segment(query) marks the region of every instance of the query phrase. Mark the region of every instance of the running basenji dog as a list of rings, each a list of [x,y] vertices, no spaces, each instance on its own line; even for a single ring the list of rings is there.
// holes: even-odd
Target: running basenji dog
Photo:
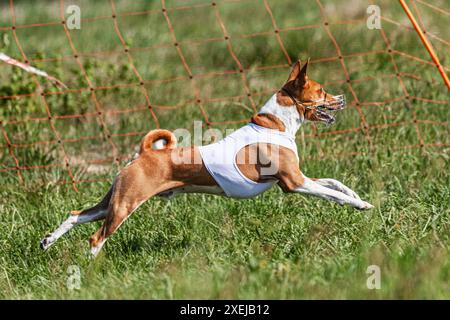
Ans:
[[[160,129],[151,131],[142,139],[139,152],[131,162],[120,171],[108,192],[98,204],[91,208],[80,211],[72,211],[68,219],[41,241],[41,246],[44,250],[48,248],[59,238],[76,225],[104,219],[103,226],[90,237],[91,252],[95,257],[106,240],[140,205],[153,196],[169,197],[179,193],[208,193],[237,198],[254,197],[277,183],[284,192],[307,194],[334,201],[342,205],[347,204],[361,210],[373,208],[371,204],[362,200],[355,192],[337,180],[308,178],[300,171],[295,138],[295,133],[305,121],[323,122],[329,124],[334,122],[334,118],[330,113],[345,107],[345,100],[343,96],[334,96],[326,93],[322,85],[308,78],[307,73],[308,62],[303,65],[298,61],[292,66],[288,80],[279,91],[275,93],[256,115],[252,117],[250,123],[218,142],[204,146],[176,147],[177,140],[172,132]],[[269,163],[272,170],[266,170]]]

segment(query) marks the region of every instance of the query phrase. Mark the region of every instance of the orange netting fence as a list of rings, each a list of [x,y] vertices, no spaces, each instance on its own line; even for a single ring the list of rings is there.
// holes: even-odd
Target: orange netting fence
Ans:
[[[332,76],[322,76],[325,87],[340,88],[346,92],[349,108],[355,112],[356,125],[319,130],[314,125],[300,139],[310,138],[316,149],[306,157],[321,158],[330,153],[324,151],[323,138],[355,133],[362,134],[366,149],[342,152],[337,156],[354,156],[383,146],[383,140],[375,138],[374,132],[385,129],[409,127],[414,131],[414,143],[395,144],[391,150],[428,149],[441,149],[450,146],[447,139],[448,121],[437,116],[428,117],[417,110],[416,103],[423,109],[434,106],[447,108],[450,101],[445,98],[448,93],[436,67],[448,72],[449,35],[444,33],[449,23],[433,25],[435,16],[447,22],[450,16],[448,8],[421,0],[409,1],[412,11],[424,33],[434,46],[441,62],[437,67],[427,54],[405,14],[389,15],[389,6],[382,6],[381,29],[367,31],[366,26],[367,16],[364,9],[376,1],[361,5],[351,4],[363,8],[363,14],[340,14],[340,9],[351,10],[347,1],[337,3],[323,0],[307,1],[284,1],[288,7],[299,11],[289,12],[277,9],[281,2],[265,0],[233,0],[174,3],[170,1],[158,1],[158,8],[137,11],[127,10],[127,5],[111,0],[105,3],[103,11],[81,19],[82,28],[90,29],[88,25],[106,21],[115,34],[115,43],[106,50],[84,52],[84,43],[76,40],[78,30],[70,30],[67,24],[67,4],[62,1],[48,3],[60,18],[44,22],[19,23],[17,6],[24,6],[23,2],[11,0],[1,6],[0,32],[9,34],[16,51],[0,50],[16,59],[52,74],[52,66],[72,62],[72,72],[69,78],[64,72],[55,76],[67,84],[68,88],[54,88],[38,75],[26,74],[31,80],[32,92],[5,94],[1,90],[0,105],[3,109],[27,98],[40,108],[39,112],[18,116],[13,113],[1,114],[0,125],[2,132],[0,174],[4,177],[16,176],[21,182],[26,181],[29,172],[52,172],[46,178],[70,185],[76,190],[80,183],[108,180],[89,173],[86,167],[107,165],[118,166],[121,161],[128,159],[135,145],[121,138],[133,137],[136,142],[152,127],[168,127],[187,105],[195,107],[202,119],[206,128],[238,125],[248,122],[248,115],[254,113],[287,76],[288,68],[298,57],[291,45],[293,37],[301,33],[309,47],[300,49],[311,57],[311,69],[332,72]],[[163,22],[168,37],[161,43],[137,47],[129,42],[129,32],[140,19],[152,19],[156,16]],[[97,69],[88,63],[89,58],[119,62],[128,66],[133,79],[124,84],[119,82],[101,83],[93,80]],[[150,55],[158,50],[170,50],[171,56],[165,55],[170,62],[171,76],[157,80],[142,74],[140,55]],[[54,56],[41,56],[27,53],[31,49],[27,44],[34,37],[33,30],[51,28],[49,38],[64,36],[67,47],[58,46],[49,49]],[[270,63],[252,63],[256,60],[245,55],[244,43],[262,37],[276,42],[270,48],[279,52],[277,58],[266,58]],[[189,53],[190,47],[207,45],[208,57],[215,54],[216,44],[220,44],[220,50],[226,50],[229,60],[226,71],[221,65],[205,70],[202,65],[204,57]],[[122,89],[138,91],[142,99],[140,104],[116,109],[101,102],[105,92],[122,95]],[[75,112],[61,112],[53,97],[70,95],[88,97],[94,108]],[[367,32],[378,35],[374,45],[367,50],[352,51],[352,42],[345,40],[346,30],[360,27],[362,40]],[[393,107],[409,108],[408,118],[397,119],[393,117],[383,122],[371,121],[367,108],[376,113],[378,107],[386,107],[391,112]],[[187,39],[180,35],[176,24],[183,19],[206,25],[199,33],[206,36],[210,31],[213,36]],[[61,121],[86,121],[93,118],[98,131],[94,135],[72,134]],[[192,94],[179,103],[163,104],[157,102],[161,95],[169,95],[162,89],[175,84]],[[120,121],[138,113],[144,124],[139,130],[132,126],[117,133],[107,117],[118,117]],[[209,106],[215,103],[241,104],[246,116],[236,118],[236,113],[230,112],[230,116],[218,120],[214,113],[224,114]],[[371,82],[397,88],[395,92],[378,99],[364,99],[371,94],[363,87]],[[33,123],[47,123],[49,130],[45,139],[34,140],[13,126],[32,129]],[[25,150],[42,147],[57,156],[37,164]],[[224,96],[216,95],[215,88],[227,86],[232,81],[242,90],[239,94]],[[364,71],[368,61],[376,62],[381,55],[389,65],[388,69]],[[266,14],[265,25],[254,32],[237,34],[236,30],[245,31],[255,18],[261,25],[261,14]],[[90,149],[102,146],[95,156],[79,156],[80,149],[71,149],[74,143]],[[245,11],[246,19],[230,20],[225,8],[232,5],[239,12]],[[8,65],[0,65],[1,84],[13,82]],[[198,10],[205,12],[218,29],[213,31],[195,14]],[[415,53],[402,46],[402,37],[416,38]],[[272,85],[259,85],[254,73],[260,73],[260,77],[276,77]],[[302,20],[303,5],[313,12],[310,25]],[[314,43],[325,39],[332,45],[314,47]],[[176,99],[178,90],[176,86],[169,91]],[[148,67],[157,66],[162,61],[151,61]],[[428,130],[438,127],[438,133]],[[73,73],[79,74],[80,78],[73,78]],[[322,49],[326,55],[317,54]],[[389,35],[395,34],[395,42]],[[426,78],[421,72],[431,75]]]

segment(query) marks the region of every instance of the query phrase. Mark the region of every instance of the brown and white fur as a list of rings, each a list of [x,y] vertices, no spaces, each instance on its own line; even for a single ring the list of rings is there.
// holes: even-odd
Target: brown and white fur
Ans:
[[[152,130],[142,140],[139,153],[135,159],[120,171],[108,193],[96,206],[80,211],[72,211],[68,219],[61,224],[54,232],[46,236],[41,242],[41,246],[44,250],[48,248],[59,238],[76,225],[99,220],[105,220],[98,231],[90,237],[91,254],[97,255],[107,239],[143,202],[156,195],[168,197],[178,193],[189,193],[196,192],[223,195],[222,189],[218,186],[201,161],[193,161],[201,158],[197,147],[176,147],[176,140],[173,134],[166,130]],[[300,61],[293,65],[288,80],[277,94],[276,106],[254,116],[250,121],[268,128],[295,133],[304,121],[330,122],[326,114],[318,112],[313,108],[307,108],[302,104],[295,104],[293,97],[300,101],[312,101],[323,99],[330,101],[334,99],[332,95],[326,95],[323,86],[307,77],[307,63],[302,67]],[[307,194],[334,201],[342,205],[347,204],[361,210],[373,208],[371,204],[362,200],[355,192],[337,180],[308,178],[300,170],[298,161],[293,151],[283,147],[278,148],[278,172],[272,176],[263,176],[261,172],[262,164],[245,162],[237,164],[240,170],[246,177],[256,182],[268,179],[276,179],[283,192]],[[238,153],[239,159],[251,159],[251,152],[262,152],[266,160],[271,158],[271,145],[258,145],[245,146]],[[190,154],[192,161],[176,161],[186,155]]]

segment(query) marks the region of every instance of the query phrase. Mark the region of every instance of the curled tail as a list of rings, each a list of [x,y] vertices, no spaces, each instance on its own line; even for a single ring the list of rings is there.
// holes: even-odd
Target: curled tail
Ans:
[[[177,142],[176,138],[173,133],[167,130],[161,129],[157,129],[149,132],[142,140],[140,147],[140,153],[145,151],[154,149],[155,150],[163,149],[172,148],[176,147]]]

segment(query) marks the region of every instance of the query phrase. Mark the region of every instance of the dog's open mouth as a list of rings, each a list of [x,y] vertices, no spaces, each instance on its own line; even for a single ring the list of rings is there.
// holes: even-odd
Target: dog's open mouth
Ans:
[[[316,101],[315,110],[316,108],[316,116],[322,121],[329,125],[333,124],[336,119],[335,114],[340,110],[344,109],[346,106],[346,102],[345,95],[336,95],[338,96],[333,96],[333,100],[331,101],[322,100]]]

